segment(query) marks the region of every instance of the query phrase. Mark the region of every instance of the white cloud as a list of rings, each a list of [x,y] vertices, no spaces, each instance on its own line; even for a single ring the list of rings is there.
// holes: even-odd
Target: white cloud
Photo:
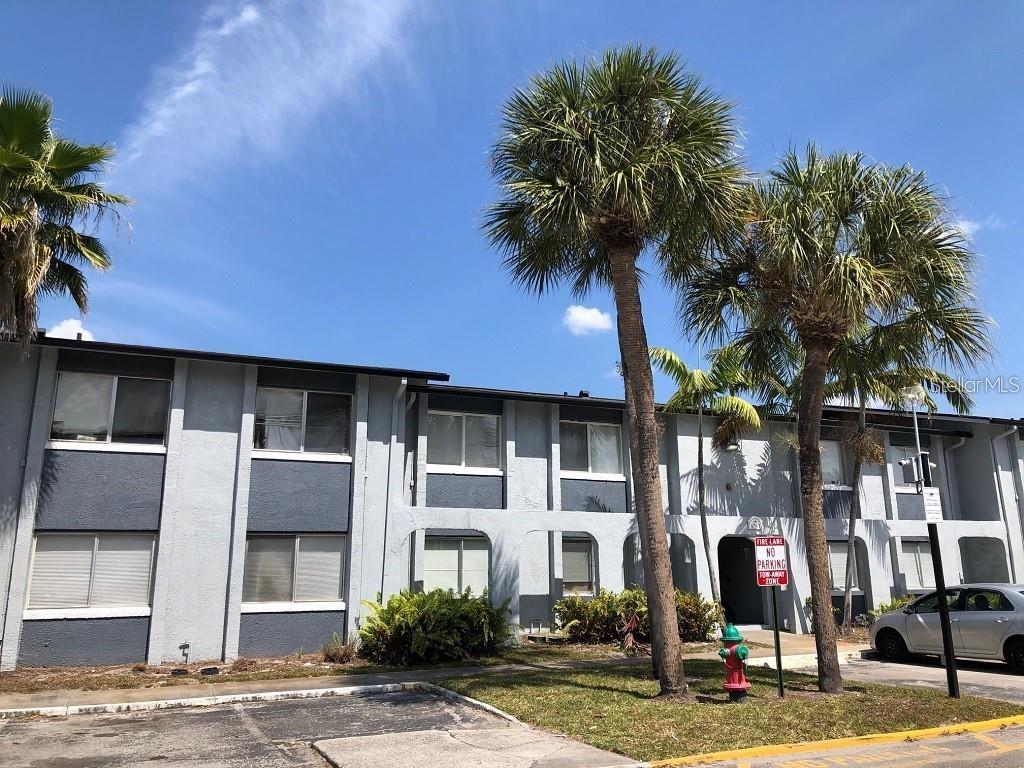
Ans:
[[[335,101],[373,92],[369,80],[385,58],[398,56],[404,47],[401,25],[413,4],[408,0],[291,0],[260,7],[241,0],[215,0],[203,15],[190,44],[170,65],[159,69],[146,95],[141,116],[124,134],[115,175],[131,177],[133,186],[166,187],[181,178],[201,178],[227,164],[297,148],[302,132]]]
[[[595,307],[586,307],[582,305],[571,305],[565,310],[562,321],[563,325],[574,335],[581,336],[606,332],[612,330],[612,320],[611,315]]]
[[[973,239],[976,233],[983,229],[1000,229],[1006,226],[1000,218],[994,215],[991,215],[982,220],[976,220],[965,218],[960,218],[953,221],[952,225],[961,231],[967,239]]]
[[[94,337],[93,333],[84,327],[81,320],[77,318],[70,318],[59,322],[51,328],[46,330],[46,336],[51,337],[69,339],[76,339],[80,333],[81,338],[86,341],[93,341]]]

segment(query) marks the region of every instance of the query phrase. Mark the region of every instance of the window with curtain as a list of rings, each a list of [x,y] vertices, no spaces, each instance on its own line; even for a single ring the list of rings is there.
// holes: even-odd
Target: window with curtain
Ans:
[[[254,445],[255,449],[301,452],[326,453],[348,455],[350,451],[351,396],[347,394],[308,391],[282,388],[258,387],[255,418]]]
[[[453,590],[461,592],[469,588],[475,595],[482,595],[489,585],[489,546],[486,538],[477,537],[426,536],[424,543],[424,570],[423,588],[425,592],[435,589]]]
[[[562,567],[563,595],[581,594],[588,595],[595,593],[593,561],[593,542],[589,539],[572,539],[562,538]]]
[[[149,534],[41,534],[36,536],[32,558],[28,604],[28,609],[67,608],[82,608],[108,606],[149,606],[155,535]]]
[[[839,441],[824,440],[820,441],[821,452],[821,460],[822,484],[848,485],[849,481],[847,477],[843,446]]]
[[[828,550],[830,566],[831,586],[833,590],[844,591],[846,587],[846,580],[848,545],[846,541],[828,541]],[[854,552],[854,568],[852,589],[856,590],[860,589],[859,580],[856,546]]]
[[[560,461],[562,470],[619,475],[623,473],[622,441],[621,426],[614,424],[562,421],[560,425]]]
[[[455,413],[431,411],[428,415],[427,463],[435,465],[498,469],[500,464],[500,417],[496,415]]]
[[[901,544],[901,551],[900,566],[906,578],[906,585],[908,589],[927,589],[934,588],[935,584],[930,544],[926,541],[910,541],[904,540]]]
[[[345,559],[345,537],[338,535],[308,535],[294,536],[250,536],[247,541],[243,588],[243,603],[337,602],[342,600]]]
[[[168,380],[139,378],[67,371],[61,371],[58,376],[51,427],[50,439],[75,441],[150,444],[160,445],[164,443],[169,402],[170,384]]]

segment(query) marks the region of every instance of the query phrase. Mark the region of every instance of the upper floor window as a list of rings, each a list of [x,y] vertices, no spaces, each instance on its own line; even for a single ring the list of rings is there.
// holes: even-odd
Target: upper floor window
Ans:
[[[423,588],[425,592],[435,589],[453,590],[461,592],[469,588],[474,594],[481,595],[488,588],[489,572],[489,548],[487,539],[480,537],[461,537],[427,536],[424,542],[424,557]]]
[[[32,559],[28,604],[29,609],[100,607],[105,606],[149,606],[153,555],[155,537],[151,534],[47,534],[37,534]]]
[[[481,468],[499,468],[499,415],[467,414],[436,411],[428,413],[427,464]]]
[[[822,483],[826,485],[849,485],[849,480],[847,475],[845,457],[842,444],[838,441],[822,440],[820,444],[821,450],[821,461]]]
[[[331,453],[348,455],[350,451],[350,427],[351,395],[280,388],[257,387],[254,446],[258,449],[299,452]]]
[[[830,566],[831,588],[838,591],[845,590],[848,564],[847,557],[849,549],[847,541],[828,541],[828,550]],[[853,577],[851,587],[854,591],[860,588],[859,582],[856,547],[854,547],[854,562]]]
[[[338,535],[309,535],[297,536],[252,536],[248,537],[244,571],[242,599],[244,603],[288,602],[341,602],[345,565],[345,537]]]
[[[931,551],[929,541],[911,541],[903,540],[901,546],[900,566],[905,576],[907,589],[918,589],[933,588],[935,584]]]
[[[560,426],[560,446],[561,468],[565,470],[618,475],[623,474],[622,437],[620,425],[570,421],[561,421]]]
[[[70,440],[92,442],[163,444],[166,430],[170,383],[166,380],[66,371],[60,371],[58,378],[50,437],[54,440]]]

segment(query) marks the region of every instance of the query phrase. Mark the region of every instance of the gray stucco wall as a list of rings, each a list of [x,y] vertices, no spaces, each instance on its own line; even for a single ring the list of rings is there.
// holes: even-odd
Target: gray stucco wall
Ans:
[[[561,505],[563,510],[573,511],[627,513],[626,484],[622,481],[606,481],[575,479],[561,479]]]
[[[426,497],[426,506],[431,507],[471,508],[486,509],[499,509],[503,507],[503,490],[504,478],[499,476],[454,475],[448,474],[429,474],[427,478]]]
[[[322,612],[262,613],[242,614],[239,637],[239,656],[257,657],[289,654],[301,650],[305,652],[318,652],[324,644],[330,642],[335,632],[344,639],[345,633],[345,611],[326,611]]]
[[[248,530],[263,532],[344,532],[349,530],[351,486],[351,464],[259,459],[252,461],[251,469],[248,520]]]
[[[18,659],[18,666],[77,666],[97,664],[119,664],[146,661],[149,617],[33,620],[23,622],[21,641]]]
[[[36,526],[40,529],[75,530],[158,530],[165,456],[158,454],[144,454],[67,450],[47,450],[44,458]]]

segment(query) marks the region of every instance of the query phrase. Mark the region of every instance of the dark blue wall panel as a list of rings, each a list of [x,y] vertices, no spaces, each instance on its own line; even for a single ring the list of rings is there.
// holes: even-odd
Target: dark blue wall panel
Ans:
[[[426,493],[426,506],[431,507],[498,509],[503,507],[504,478],[500,476],[491,476],[440,474],[429,474],[427,478]]]
[[[47,450],[44,456],[36,528],[41,529],[68,530],[158,530],[159,524],[165,456],[160,454],[62,450]]]
[[[300,650],[307,653],[319,651],[323,646],[331,641],[335,632],[342,638],[345,634],[345,611],[323,611],[319,612],[255,613],[242,614],[240,618],[239,655],[245,657],[275,656],[294,653]]]
[[[624,513],[629,511],[626,496],[626,483],[622,481],[613,481],[574,479],[561,479],[561,509],[568,511],[603,512]]]
[[[18,666],[78,666],[133,663],[146,661],[150,619],[147,617],[33,620],[23,622],[21,641],[17,662]]]
[[[254,459],[252,462],[248,519],[248,530],[256,532],[343,532],[348,530],[351,492],[351,464],[280,460]]]

